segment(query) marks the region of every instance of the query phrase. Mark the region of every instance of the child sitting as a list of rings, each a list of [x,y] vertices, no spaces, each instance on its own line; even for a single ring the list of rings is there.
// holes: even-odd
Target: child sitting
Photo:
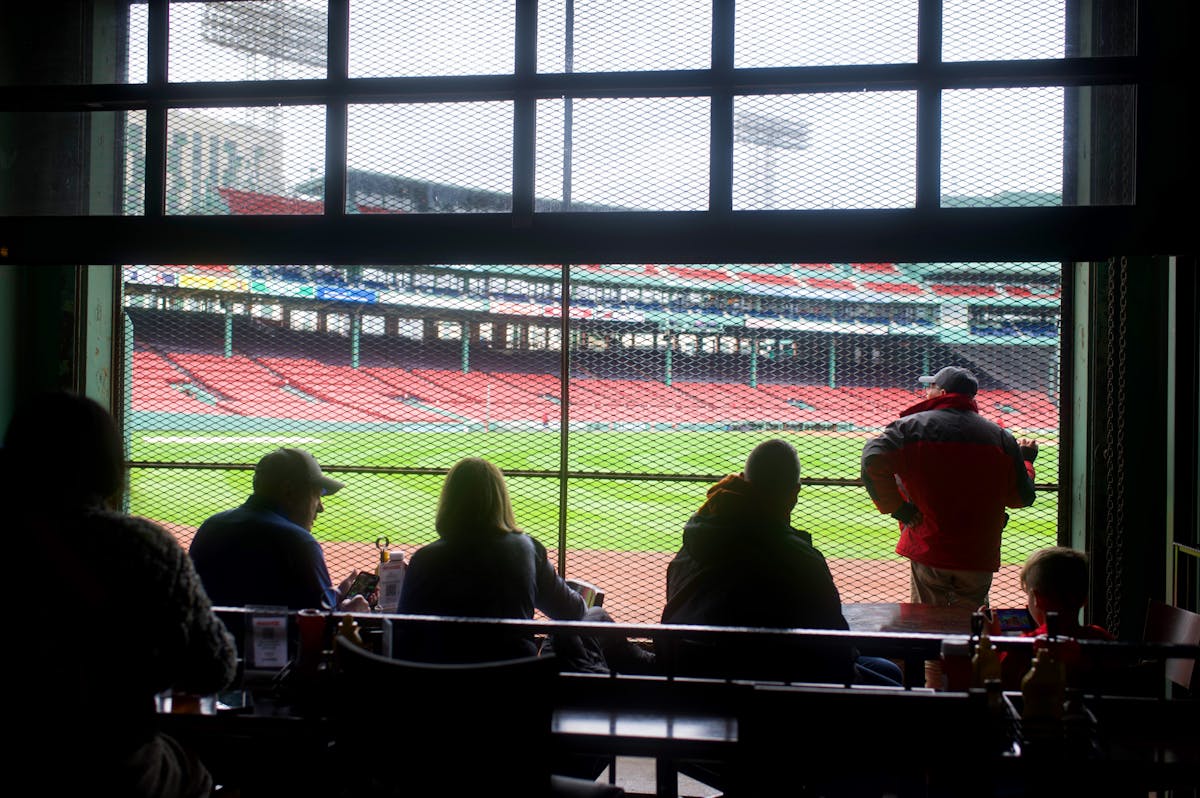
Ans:
[[[1073,643],[1077,639],[1114,640],[1113,636],[1100,626],[1079,624],[1079,616],[1087,598],[1089,576],[1087,554],[1067,547],[1051,547],[1036,551],[1029,556],[1020,573],[1021,588],[1026,592],[1029,612],[1038,626],[1022,636],[1044,638],[1048,636],[1047,613],[1056,613],[1058,620],[1056,635],[1066,639],[1058,645],[1058,655],[1067,672],[1068,684],[1079,685],[1088,682],[1092,669],[1082,659],[1079,646]],[[1005,689],[1017,689],[1030,664],[1030,653],[1025,650],[1001,653],[1002,679]],[[998,621],[992,620],[992,632],[999,635]]]

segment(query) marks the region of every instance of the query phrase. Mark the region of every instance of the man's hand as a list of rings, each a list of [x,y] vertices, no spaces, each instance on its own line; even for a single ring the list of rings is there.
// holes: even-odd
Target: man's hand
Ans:
[[[1018,441],[1019,450],[1023,460],[1033,463],[1036,459],[1038,452],[1038,445],[1036,441],[1027,438],[1023,438]]]
[[[370,605],[365,597],[360,594],[356,594],[345,599],[339,603],[338,609],[343,611],[367,613],[371,611]]]
[[[914,526],[919,524],[922,519],[920,511],[914,503],[906,502],[897,509],[890,516],[899,521],[906,526]]]
[[[348,598],[347,594],[355,578],[359,574],[359,569],[354,568],[350,573],[338,586],[337,591],[339,601],[342,601]]]

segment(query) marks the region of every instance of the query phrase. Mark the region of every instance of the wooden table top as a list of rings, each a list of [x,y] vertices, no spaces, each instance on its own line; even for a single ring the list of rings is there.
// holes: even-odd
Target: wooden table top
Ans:
[[[843,613],[852,631],[868,633],[889,632],[968,635],[970,631],[970,618],[975,608],[961,605],[949,607],[925,604],[903,603],[872,603],[868,604],[842,604]]]

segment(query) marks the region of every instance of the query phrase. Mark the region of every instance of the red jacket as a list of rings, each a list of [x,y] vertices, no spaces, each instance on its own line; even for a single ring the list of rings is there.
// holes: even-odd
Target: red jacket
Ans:
[[[1000,566],[1000,537],[1008,518],[1004,507],[1024,507],[1033,503],[1033,464],[1024,461],[1012,434],[980,416],[974,399],[960,394],[946,394],[920,402],[902,412],[901,417],[865,445],[862,458],[862,478],[873,501],[880,513],[894,513],[906,500],[917,506],[921,515],[914,526],[902,524],[896,553],[933,568],[995,572]]]

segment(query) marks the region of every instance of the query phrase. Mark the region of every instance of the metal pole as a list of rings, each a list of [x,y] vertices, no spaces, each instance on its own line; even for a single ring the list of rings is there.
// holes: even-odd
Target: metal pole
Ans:
[[[461,369],[462,373],[469,373],[470,369],[469,344],[470,335],[469,324],[465,321],[460,323],[461,355]]]
[[[758,381],[757,377],[758,367],[758,354],[757,339],[751,338],[751,345],[750,374],[749,383],[749,387],[756,388]]]
[[[560,576],[566,576],[567,516],[569,459],[570,387],[571,362],[570,353],[570,281],[569,264],[561,264],[561,282],[560,303],[562,310],[560,320],[560,385],[559,476],[558,553],[557,559]]]
[[[564,99],[563,134],[562,197],[562,210],[570,210],[572,201],[572,158],[573,136],[573,98],[567,95]],[[568,74],[573,73],[573,52],[574,0],[566,0],[565,8],[564,71]]]
[[[836,379],[836,339],[830,335],[829,344],[828,367],[828,387],[833,388],[837,388]]]
[[[664,340],[666,348],[665,357],[664,380],[665,385],[672,386],[672,338],[669,318],[667,319],[664,335]]]

